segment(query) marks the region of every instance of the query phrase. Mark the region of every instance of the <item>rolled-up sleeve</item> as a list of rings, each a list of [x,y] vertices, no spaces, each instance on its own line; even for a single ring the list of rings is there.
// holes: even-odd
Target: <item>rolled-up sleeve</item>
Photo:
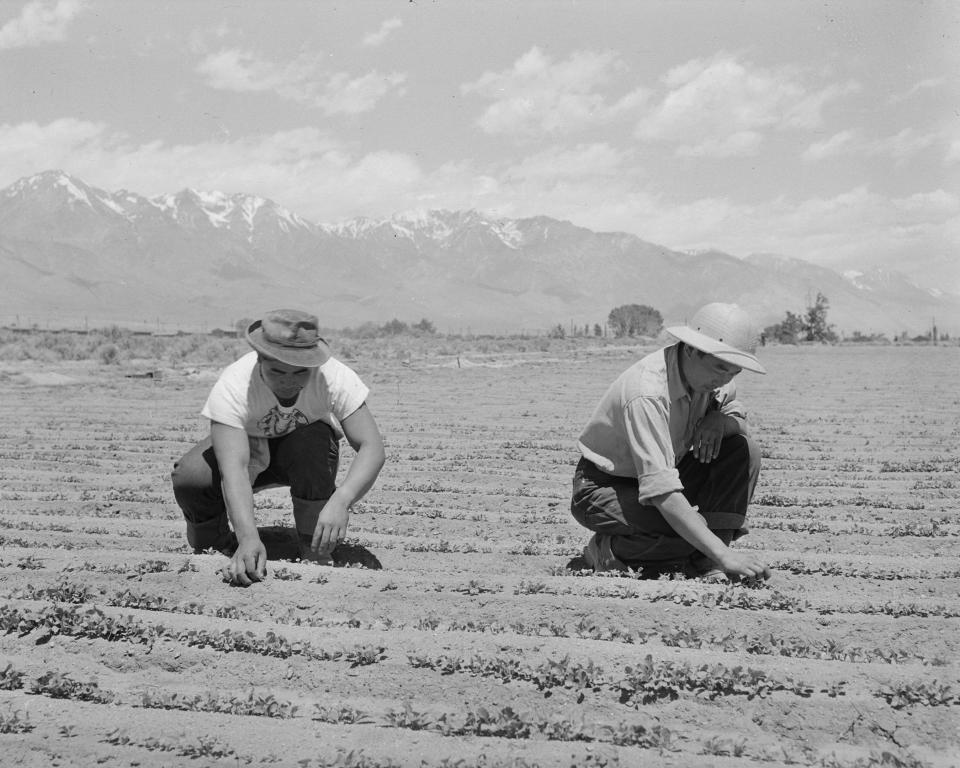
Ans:
[[[678,472],[669,427],[669,414],[661,398],[637,397],[627,403],[623,410],[624,426],[637,473],[638,483],[638,497],[641,502],[646,502],[653,497],[683,489]]]
[[[201,411],[201,415],[214,422],[241,429],[245,429],[245,423],[248,407],[245,396],[237,390],[227,376],[221,376],[212,389]]]

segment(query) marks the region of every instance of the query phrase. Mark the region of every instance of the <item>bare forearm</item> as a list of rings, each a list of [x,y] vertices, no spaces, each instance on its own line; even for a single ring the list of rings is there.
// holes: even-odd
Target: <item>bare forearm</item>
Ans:
[[[222,481],[222,488],[228,517],[239,540],[258,536],[254,513],[253,494],[252,489],[246,476],[239,476],[234,473],[224,477]]]
[[[651,499],[671,527],[685,540],[719,566],[727,573],[739,577],[768,579],[771,572],[760,556],[750,553],[737,553],[732,550],[708,528],[706,521],[696,508],[690,505],[682,493],[677,491]]]
[[[369,446],[363,445],[352,462],[343,482],[336,492],[348,506],[356,502],[368,492],[375,482],[385,460],[384,452],[381,446]]]
[[[673,492],[652,500],[664,518],[674,530],[690,544],[713,560],[719,561],[728,550],[727,546],[708,528],[706,521],[696,508],[690,505],[681,492]]]

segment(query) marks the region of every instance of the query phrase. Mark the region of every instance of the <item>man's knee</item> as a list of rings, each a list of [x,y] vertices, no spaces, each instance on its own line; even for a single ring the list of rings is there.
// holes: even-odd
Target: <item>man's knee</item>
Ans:
[[[745,435],[739,435],[747,453],[748,480],[749,486],[749,494],[751,499],[758,480],[761,468],[761,450],[758,444],[752,437]]]
[[[726,459],[735,462],[742,462],[746,464],[750,483],[754,485],[761,469],[761,451],[759,446],[752,437],[742,434],[727,436],[722,442],[719,459]]]
[[[758,452],[756,443],[751,436],[743,434],[735,434],[724,437],[721,443],[721,455],[725,454],[748,455]]]
[[[175,499],[187,522],[199,523],[225,516],[225,507],[221,490],[219,473],[212,447],[204,441],[196,446],[175,463],[170,476]]]
[[[335,488],[339,459],[339,439],[331,427],[322,421],[303,427],[283,437],[276,447],[271,467],[290,488],[293,496],[308,499],[324,499],[329,497]]]
[[[183,463],[183,459],[175,462],[171,471],[170,476],[171,483],[175,495],[187,487],[189,483],[187,479],[188,475],[182,467]]]
[[[279,438],[275,450],[278,458],[286,464],[295,465],[303,463],[310,464],[315,468],[318,463],[322,465],[336,464],[339,456],[339,440],[332,427],[321,420],[305,426],[300,427],[290,433]]]
[[[575,471],[571,501],[571,514],[578,523],[588,529],[598,533],[613,535],[630,533],[632,528],[627,521],[622,502],[625,496],[630,495],[629,491],[625,492],[611,476],[606,476],[585,460],[581,460]],[[632,491],[632,496],[636,497],[636,486]]]

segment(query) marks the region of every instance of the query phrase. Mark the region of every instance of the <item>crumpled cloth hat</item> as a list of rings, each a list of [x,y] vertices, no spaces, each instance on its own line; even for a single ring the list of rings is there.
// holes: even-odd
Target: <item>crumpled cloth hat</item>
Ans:
[[[267,312],[262,319],[254,322],[249,326],[245,334],[248,342],[255,350],[265,356],[293,366],[308,368],[320,366],[329,359],[330,354],[326,344],[319,334],[317,317],[306,312],[289,309],[280,309]]]

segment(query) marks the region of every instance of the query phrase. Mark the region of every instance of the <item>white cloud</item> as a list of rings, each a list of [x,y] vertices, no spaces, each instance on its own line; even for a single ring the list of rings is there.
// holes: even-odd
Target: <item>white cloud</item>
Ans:
[[[946,163],[950,164],[960,162],[960,138],[950,142],[945,159]]]
[[[856,133],[851,130],[845,130],[837,133],[825,140],[811,144],[802,154],[803,159],[809,161],[818,161],[845,154],[854,143],[856,139]]]
[[[678,143],[678,154],[697,157],[754,154],[763,142],[764,132],[774,130],[810,130],[822,125],[822,110],[826,104],[857,88],[855,84],[835,85],[812,91],[804,84],[801,71],[791,67],[767,69],[744,62],[729,54],[721,53],[710,59],[694,59],[671,70],[661,79],[668,90],[660,102],[637,123],[635,134],[640,140]]]
[[[903,93],[893,94],[888,97],[888,103],[895,104],[905,101],[920,93],[927,91],[933,91],[938,89],[947,82],[945,78],[940,77],[938,78],[930,78],[922,80],[916,83]]]
[[[608,178],[623,174],[627,166],[628,154],[605,143],[592,143],[568,148],[556,145],[545,149],[510,165],[503,173],[506,180],[521,180],[525,181],[542,180],[549,184],[561,179],[584,179],[592,177],[603,177]]]
[[[302,55],[292,61],[278,63],[259,58],[252,53],[235,49],[224,49],[206,56],[197,67],[197,71],[206,77],[207,84],[216,89],[238,92],[272,92],[284,99],[319,108],[327,114],[358,114],[373,109],[379,100],[392,90],[400,90],[407,76],[399,73],[382,74],[375,71],[356,77],[343,72],[331,72],[326,70],[319,56]]]
[[[398,18],[391,18],[383,22],[377,31],[366,35],[363,39],[363,45],[370,47],[377,47],[384,43],[387,38],[395,31],[399,29],[403,26],[402,20]]]
[[[345,73],[337,73],[329,76],[323,96],[318,103],[327,114],[356,114],[373,109],[378,101],[393,89],[399,94],[403,93],[402,85],[406,80],[406,75],[395,73],[387,75],[374,71],[354,79]]]
[[[852,130],[842,131],[821,142],[814,143],[805,150],[802,156],[806,161],[820,161],[841,156],[888,157],[900,164],[940,140],[935,133],[919,134],[911,128],[907,128],[894,135],[872,139],[866,139],[857,132]]]
[[[686,157],[709,157],[718,158],[754,155],[763,141],[763,135],[757,131],[747,130],[742,130],[723,137],[716,138],[710,137],[695,145],[681,145],[677,147],[676,152],[677,156]]]
[[[111,141],[106,125],[72,118],[62,118],[41,126],[35,122],[27,122],[14,125],[0,123],[0,166],[4,171],[3,184],[9,183],[22,176],[27,176],[43,170],[66,167],[72,157],[98,156],[103,146]]]
[[[41,45],[45,43],[65,41],[69,25],[82,9],[85,0],[58,0],[55,4],[41,0],[31,0],[22,9],[20,15],[10,20],[0,28],[0,50]]]
[[[149,196],[175,191],[187,187],[228,192],[246,192],[268,197],[304,217],[317,221],[329,221],[372,211],[397,211],[397,199],[409,206],[422,181],[422,172],[415,159],[401,153],[383,152],[356,154],[351,147],[312,127],[248,136],[228,141],[170,145],[159,140],[136,145],[127,135],[112,132],[103,124],[66,118],[43,125],[28,123],[16,125],[0,124],[0,187],[44,169],[60,168],[87,182],[108,190],[125,189]]]
[[[487,72],[475,81],[461,85],[461,92],[487,98],[491,102],[477,122],[486,133],[531,137],[569,133],[607,122],[640,106],[647,96],[645,89],[635,89],[611,103],[603,92],[617,73],[625,71],[616,53],[583,51],[573,53],[564,61],[555,62],[537,47],[533,47],[516,61],[510,69],[499,72]]]
[[[911,128],[907,128],[894,135],[878,139],[868,145],[868,154],[887,155],[899,162],[903,162],[919,152],[931,146],[938,141],[939,137],[934,133],[920,134]]]
[[[960,198],[955,193],[938,190],[896,198],[872,192],[866,187],[858,187],[831,197],[799,200],[780,198],[753,205],[738,204],[731,201],[701,201],[667,210],[668,216],[654,225],[663,241],[684,248],[716,246],[737,255],[768,251],[800,258],[835,269],[860,268],[882,265],[913,275],[920,283],[960,292],[960,263],[943,261],[934,271],[930,254],[955,253],[960,247],[960,234],[952,223],[960,216]]]

